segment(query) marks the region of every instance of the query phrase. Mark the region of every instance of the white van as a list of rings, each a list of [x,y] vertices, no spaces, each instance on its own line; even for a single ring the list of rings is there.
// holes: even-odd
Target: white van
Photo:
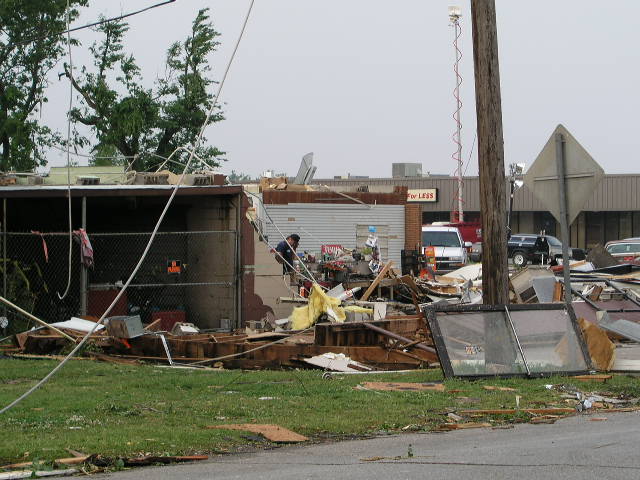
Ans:
[[[463,242],[460,232],[457,227],[435,226],[428,225],[422,227],[422,244],[423,254],[427,246],[433,246],[435,251],[436,267],[437,271],[451,271],[463,266],[468,263],[468,259],[467,248],[472,246],[471,242]]]

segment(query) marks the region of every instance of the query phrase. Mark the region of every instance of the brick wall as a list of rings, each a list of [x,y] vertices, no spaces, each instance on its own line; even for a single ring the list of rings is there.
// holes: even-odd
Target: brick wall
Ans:
[[[418,203],[414,204],[407,203],[405,206],[405,250],[416,250],[421,242],[422,212],[421,204]]]

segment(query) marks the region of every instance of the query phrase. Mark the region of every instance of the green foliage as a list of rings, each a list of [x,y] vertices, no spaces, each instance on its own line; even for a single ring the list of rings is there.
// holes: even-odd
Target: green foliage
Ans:
[[[247,183],[257,180],[247,174],[242,173],[232,170],[230,174],[228,175],[227,179],[230,184],[234,184]]]
[[[154,455],[172,455],[229,451],[256,442],[243,438],[244,432],[206,429],[205,426],[235,423],[260,423],[277,424],[316,439],[339,439],[385,431],[429,431],[450,420],[447,412],[469,409],[516,408],[515,396],[520,395],[520,408],[569,407],[560,391],[545,389],[545,384],[567,384],[572,379],[564,377],[537,379],[514,378],[477,380],[443,379],[440,369],[420,370],[404,374],[358,375],[335,375],[333,380],[324,380],[320,370],[290,371],[201,371],[106,364],[81,359],[71,361],[45,388],[37,391],[23,403],[0,416],[0,430],[10,442],[0,442],[0,464],[39,458],[47,461],[68,455],[64,447],[111,457],[129,457],[144,452]],[[6,405],[51,370],[57,361],[0,359],[0,405]],[[446,391],[374,391],[353,388],[365,381],[398,382],[444,382]],[[584,392],[638,392],[637,379],[615,374],[607,384],[589,383],[577,385]],[[464,421],[485,421],[496,425],[527,421],[532,415],[520,412],[513,414],[488,415],[479,420],[469,416]],[[486,385],[515,388],[516,391],[485,390]],[[412,446],[407,449],[407,457],[419,455]]]
[[[39,296],[48,292],[48,288],[45,282],[40,268],[37,263],[26,264],[17,260],[7,259],[6,263],[7,275],[7,298],[28,312],[33,312]],[[8,333],[18,333],[27,329],[32,322],[21,315],[11,314]],[[0,258],[0,275],[4,275],[5,262]]]
[[[45,91],[48,84],[46,76],[56,65],[65,52],[66,36],[58,34],[66,29],[66,0],[0,0],[0,170],[30,171],[38,166],[46,164],[45,149],[52,144],[61,142],[60,136],[38,122],[37,115],[43,104],[47,102]],[[78,15],[78,7],[85,6],[88,0],[71,0],[70,20],[75,19]]]
[[[97,29],[104,37],[89,48],[95,60],[92,71],[83,66],[77,78],[66,68],[66,75],[73,80],[74,88],[80,93],[82,105],[71,112],[72,119],[91,128],[97,139],[94,151],[101,152],[116,150],[132,164],[134,170],[143,171],[153,169],[180,146],[188,147],[195,143],[213,99],[208,87],[214,82],[207,76],[211,69],[207,57],[216,50],[218,33],[213,28],[206,9],[201,9],[193,22],[191,34],[185,41],[172,44],[168,50],[166,60],[166,76],[156,82],[153,88],[145,88],[142,84],[142,75],[133,55],[125,53],[123,42],[129,26],[124,22],[112,22],[101,25]],[[204,140],[196,153],[204,162],[194,159],[190,170],[201,169],[207,165],[218,166],[218,157],[224,153],[212,146],[206,146]],[[185,163],[189,153],[181,151],[172,156],[175,163],[167,163],[165,168],[178,172],[183,170],[179,163]],[[212,117],[211,122],[221,121],[223,117],[219,107]]]

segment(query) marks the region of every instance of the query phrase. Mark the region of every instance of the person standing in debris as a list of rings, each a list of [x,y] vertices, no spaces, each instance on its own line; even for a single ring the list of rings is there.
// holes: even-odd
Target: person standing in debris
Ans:
[[[279,243],[276,247],[276,260],[283,265],[283,274],[294,273],[294,258],[296,254],[295,252],[298,246],[300,239],[299,235],[295,234],[291,234],[284,240]]]

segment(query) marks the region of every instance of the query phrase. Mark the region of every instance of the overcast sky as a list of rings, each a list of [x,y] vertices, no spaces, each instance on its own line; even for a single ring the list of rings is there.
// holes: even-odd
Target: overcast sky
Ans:
[[[227,152],[223,172],[234,170],[255,175],[269,168],[295,175],[302,155],[314,151],[318,179],[346,174],[390,177],[392,162],[421,162],[425,173],[453,174],[455,167],[451,155],[455,148],[451,138],[454,129],[453,29],[449,25],[447,7],[455,2],[435,0],[256,0],[254,10],[222,95],[226,120],[207,129],[208,141]],[[638,173],[636,152],[640,139],[637,120],[640,34],[631,22],[640,17],[640,2],[633,0],[610,2],[591,0],[497,0],[501,84],[506,163],[519,162],[531,164],[558,123],[563,123],[608,173]],[[223,45],[211,56],[213,78],[219,80],[241,26],[249,0],[180,0],[129,19],[131,29],[127,37],[127,50],[135,55],[149,85],[164,72],[164,57],[171,42],[184,39],[199,8],[208,7]],[[477,150],[471,150],[475,134],[475,105],[469,0],[457,2],[462,8],[462,91],[463,153],[468,175],[477,175]],[[69,89],[64,79],[59,82],[55,73],[42,119],[65,133]],[[85,10],[76,25],[151,5],[159,0],[90,0],[91,7]],[[89,62],[87,48],[98,36],[88,29],[74,35],[83,43],[73,51],[75,65]],[[51,165],[64,164],[63,155],[52,153]]]

